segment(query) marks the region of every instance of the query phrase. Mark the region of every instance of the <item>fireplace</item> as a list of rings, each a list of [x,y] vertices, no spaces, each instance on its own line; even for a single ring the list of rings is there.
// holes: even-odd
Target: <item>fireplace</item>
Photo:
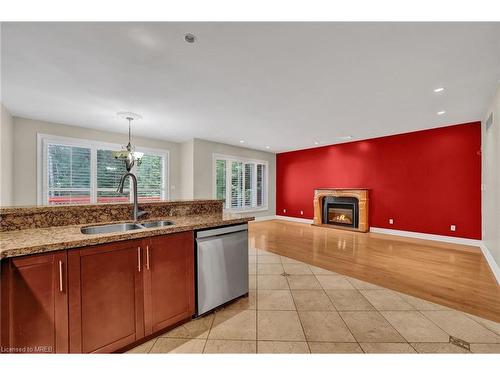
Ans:
[[[351,228],[358,228],[359,224],[359,203],[357,198],[353,197],[342,197],[328,196],[323,199],[323,224],[343,226]]]
[[[367,232],[369,229],[368,216],[368,189],[359,188],[351,189],[323,188],[317,188],[314,193],[314,214],[313,225],[330,228],[341,229],[360,232]]]

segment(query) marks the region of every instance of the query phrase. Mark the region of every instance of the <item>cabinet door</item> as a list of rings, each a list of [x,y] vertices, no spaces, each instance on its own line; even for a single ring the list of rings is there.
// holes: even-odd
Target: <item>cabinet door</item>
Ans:
[[[66,251],[37,255],[33,255],[17,258],[2,261],[2,346],[4,351],[31,353],[68,353],[68,305],[66,261]]]
[[[75,353],[112,352],[133,342],[144,336],[142,275],[143,271],[141,241],[124,241],[110,244],[88,247],[79,250],[75,249],[68,252],[69,282],[70,352]]]
[[[144,275],[145,299],[145,325],[146,335],[155,332],[190,317],[194,314],[194,253],[193,232],[185,232],[176,234],[153,237],[147,242],[144,254],[145,271]]]

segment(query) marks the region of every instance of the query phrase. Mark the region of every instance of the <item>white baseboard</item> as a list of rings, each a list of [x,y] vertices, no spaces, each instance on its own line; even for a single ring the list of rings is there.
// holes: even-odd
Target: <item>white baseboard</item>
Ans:
[[[500,285],[500,268],[491,254],[489,250],[486,246],[482,240],[480,248],[492,272],[495,277],[498,284]]]
[[[312,224],[314,220],[310,219],[306,219],[293,217],[286,216],[276,215],[275,219],[291,221],[296,222],[308,224]]]
[[[397,230],[382,228],[374,227],[370,227],[370,232],[400,236],[421,239],[438,241],[480,247],[483,241],[472,239],[464,238],[431,234],[416,232]],[[293,217],[277,215],[273,218],[276,219],[283,220],[302,223],[309,224],[313,223],[313,219],[305,219]],[[271,217],[265,217],[270,219],[264,219],[266,220],[271,220]]]
[[[386,228],[370,227],[370,232],[377,233],[386,234],[405,237],[437,241],[457,244],[480,247],[482,242],[480,240],[449,236],[439,235],[417,232],[398,230],[388,229]]]

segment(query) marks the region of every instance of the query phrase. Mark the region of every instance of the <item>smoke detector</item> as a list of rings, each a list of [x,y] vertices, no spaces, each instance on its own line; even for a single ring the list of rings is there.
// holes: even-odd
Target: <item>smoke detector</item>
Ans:
[[[194,43],[196,40],[197,39],[195,35],[191,33],[186,33],[184,36],[184,40],[188,43]]]

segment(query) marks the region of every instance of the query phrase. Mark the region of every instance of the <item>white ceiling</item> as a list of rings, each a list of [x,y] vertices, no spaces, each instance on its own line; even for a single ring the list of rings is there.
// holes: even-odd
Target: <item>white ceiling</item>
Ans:
[[[267,145],[273,152],[312,147],[316,141],[326,144],[341,142],[338,137],[350,135],[356,140],[477,120],[481,119],[500,77],[500,23],[159,23],[3,23],[2,28],[2,92],[4,105],[16,116],[118,132],[126,132],[126,123],[115,115],[119,111],[134,111],[144,116],[133,128],[133,134],[175,141],[184,141],[195,137],[239,145],[264,150]],[[186,32],[194,33],[198,39],[194,44],[187,44],[183,38]],[[434,94],[433,89],[440,86],[446,87],[444,94]],[[442,117],[435,114],[441,109],[448,111]]]

